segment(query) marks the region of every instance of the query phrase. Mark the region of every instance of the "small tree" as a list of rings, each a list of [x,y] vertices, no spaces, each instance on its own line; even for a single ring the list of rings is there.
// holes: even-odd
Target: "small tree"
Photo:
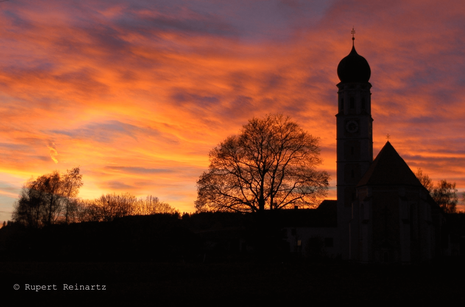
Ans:
[[[458,202],[456,184],[455,182],[450,183],[445,180],[438,181],[436,187],[428,175],[424,174],[420,167],[415,174],[424,187],[427,189],[431,196],[438,205],[447,213],[456,213],[456,207]]]
[[[137,201],[135,196],[128,193],[119,195],[115,194],[110,194],[102,195],[99,199],[91,200],[81,201],[82,210],[85,211],[80,215],[84,221],[111,221],[117,218],[127,216],[132,214],[134,203]]]
[[[267,206],[271,211],[292,206],[311,207],[317,205],[317,199],[325,195],[327,190],[329,175],[323,171],[318,171],[314,168],[321,163],[319,156],[318,139],[311,136],[288,118],[281,115],[273,116],[269,115],[262,119],[254,118],[244,126],[240,135],[231,136],[210,152],[210,164],[208,172],[203,173],[197,183],[198,189],[198,196],[195,206],[198,211],[219,211],[254,212],[264,211]]]
[[[79,168],[75,168],[62,175],[57,170],[50,174],[44,175],[39,177],[35,180],[29,180],[22,189],[20,197],[14,207],[13,218],[14,221],[29,227],[41,227],[45,225],[49,225],[55,223],[61,219],[63,213],[65,214],[64,221],[69,222],[71,203],[71,198],[77,196],[79,189],[82,185],[82,177],[79,173]]]
[[[161,201],[156,197],[150,195],[143,199],[139,199],[135,204],[132,214],[135,215],[149,215],[161,213],[166,213],[173,214],[177,212],[176,209],[172,208],[169,204]]]
[[[440,207],[443,208],[444,212],[449,213],[456,213],[456,207],[458,202],[456,184],[456,182],[450,183],[445,180],[440,180],[437,186],[433,189],[432,196],[433,198]]]
[[[424,174],[422,169],[420,168],[418,168],[416,173],[415,174],[417,178],[418,178],[420,182],[428,191],[431,194],[433,190],[434,186],[433,182],[427,174]]]
[[[162,202],[156,197],[148,196],[144,199],[142,198],[138,199],[133,195],[129,193],[124,193],[119,195],[114,193],[103,195],[99,198],[94,200],[82,200],[78,202],[80,221],[111,221],[117,218],[132,215],[150,215],[160,213],[168,213],[173,214],[177,212],[174,208],[170,207],[167,203]]]
[[[82,176],[79,172],[79,168],[74,168],[66,173],[63,177],[63,193],[65,197],[64,211],[65,223],[75,222],[77,218],[77,203],[75,198],[78,194],[80,188],[83,185],[82,180]]]

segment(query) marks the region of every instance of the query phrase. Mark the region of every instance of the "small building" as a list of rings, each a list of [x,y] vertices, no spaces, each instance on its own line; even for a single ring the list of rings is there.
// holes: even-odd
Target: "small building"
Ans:
[[[306,209],[284,210],[280,212],[282,227],[283,239],[287,241],[289,245],[289,251],[294,254],[311,257],[316,256],[335,258],[339,255],[340,248],[339,243],[339,236],[337,224],[337,201],[333,200],[324,200],[317,209]]]

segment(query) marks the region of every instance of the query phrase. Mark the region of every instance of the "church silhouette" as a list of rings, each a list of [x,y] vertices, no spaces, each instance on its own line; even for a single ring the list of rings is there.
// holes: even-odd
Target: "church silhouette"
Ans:
[[[353,35],[352,40],[352,49],[349,54],[341,60],[337,68],[337,73],[340,80],[338,86],[338,111],[336,115],[337,129],[337,201],[326,200],[315,210],[306,210],[313,212],[304,213],[305,210],[293,210],[292,215],[307,215],[309,219],[289,219],[285,231],[291,251],[310,252],[312,239],[320,238],[323,246],[322,251],[329,256],[365,263],[411,263],[428,262],[443,254],[446,237],[442,231],[444,220],[442,211],[389,141],[384,146],[373,161],[373,130],[371,112],[371,86],[369,82],[371,70],[367,60],[356,52]]]

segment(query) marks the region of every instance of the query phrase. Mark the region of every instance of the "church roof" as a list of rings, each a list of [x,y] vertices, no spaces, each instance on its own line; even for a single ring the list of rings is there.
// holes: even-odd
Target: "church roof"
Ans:
[[[350,53],[350,54],[341,60],[337,68],[337,73],[339,78],[341,82],[368,82],[370,78],[371,74],[371,70],[369,65],[367,61],[364,57],[359,55],[356,51],[354,45]]]
[[[422,187],[422,185],[406,163],[400,156],[388,140],[385,145],[370,166],[368,170],[356,186],[371,185],[406,185]]]

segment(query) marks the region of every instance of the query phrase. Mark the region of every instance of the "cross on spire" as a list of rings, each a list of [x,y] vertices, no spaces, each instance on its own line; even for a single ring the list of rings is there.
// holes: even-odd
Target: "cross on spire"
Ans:
[[[353,27],[351,31],[352,37],[353,47],[354,47],[355,33],[356,33],[354,27]]]

